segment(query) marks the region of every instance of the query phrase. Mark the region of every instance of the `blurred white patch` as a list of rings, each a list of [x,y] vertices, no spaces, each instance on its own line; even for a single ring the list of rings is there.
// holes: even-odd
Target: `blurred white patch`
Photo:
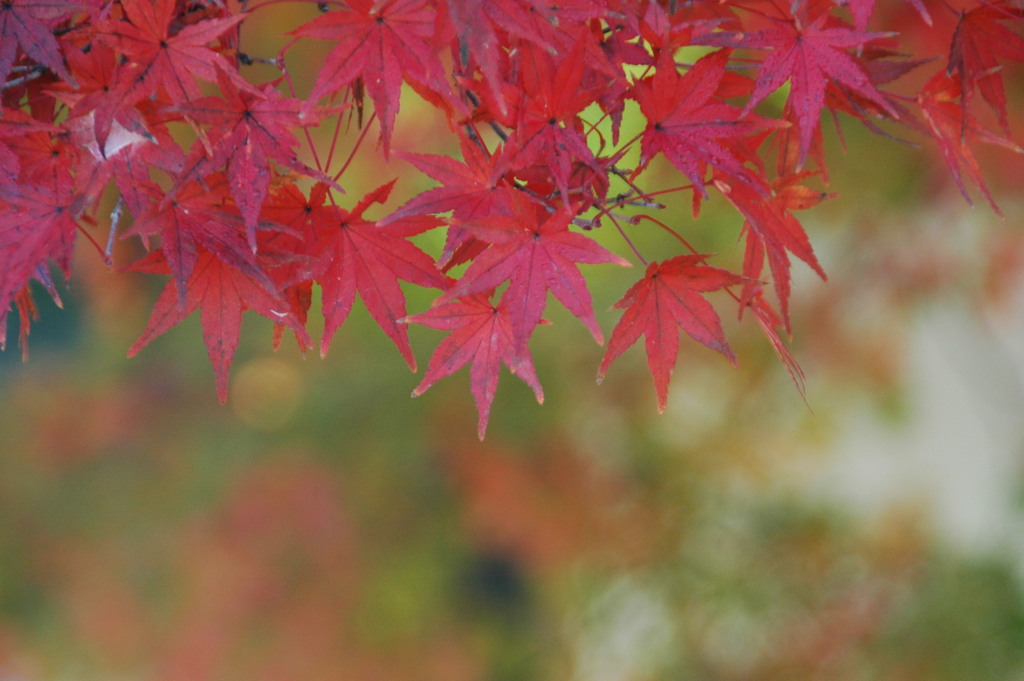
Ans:
[[[613,584],[592,602],[574,627],[577,636],[575,674],[574,678],[580,681],[622,681],[650,676],[678,656],[672,617],[656,591],[639,583],[634,578],[624,577]]]
[[[954,306],[930,310],[915,321],[908,346],[906,419],[891,425],[881,424],[876,415],[864,410],[852,416],[838,439],[838,447],[823,471],[821,492],[872,516],[894,506],[922,508],[937,535],[970,552],[1013,547],[1024,552],[1020,503],[1024,454],[1024,304],[1019,316],[986,325],[978,313]]]

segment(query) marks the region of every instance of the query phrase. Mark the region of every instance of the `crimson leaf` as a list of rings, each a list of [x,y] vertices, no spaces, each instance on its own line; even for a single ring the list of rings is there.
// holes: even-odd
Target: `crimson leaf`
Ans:
[[[735,364],[736,359],[725,338],[718,314],[701,294],[745,281],[741,277],[725,270],[700,264],[708,257],[704,255],[684,255],[662,262],[650,262],[643,279],[633,285],[614,307],[625,311],[614,329],[598,373],[598,383],[602,381],[611,363],[644,334],[649,369],[654,379],[660,413],[666,409],[669,379],[677,361],[680,327],[693,338],[725,355]]]
[[[539,402],[543,403],[543,394],[529,352],[515,341],[510,320],[507,293],[497,306],[490,302],[489,297],[481,292],[437,305],[425,312],[401,320],[453,332],[435,350],[423,379],[413,392],[413,396],[419,396],[437,381],[453,373],[472,360],[470,382],[479,415],[478,434],[482,441],[486,431],[491,405],[496,391],[501,363],[530,386]]]

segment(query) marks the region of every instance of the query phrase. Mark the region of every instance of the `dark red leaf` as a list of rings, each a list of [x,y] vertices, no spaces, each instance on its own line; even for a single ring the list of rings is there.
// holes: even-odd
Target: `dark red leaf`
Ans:
[[[820,125],[820,116],[825,103],[826,86],[832,81],[868,99],[893,118],[899,118],[899,113],[882,92],[877,89],[863,69],[851,56],[849,51],[861,49],[884,35],[855,30],[834,20],[829,14],[823,13],[807,25],[803,25],[798,17],[774,20],[775,28],[748,34],[717,34],[704,39],[704,43],[770,50],[760,65],[754,90],[745,108],[747,112],[773,92],[789,81],[788,109],[793,112],[800,135],[799,165],[803,164],[810,151],[812,140]]]
[[[603,343],[603,335],[595,320],[590,293],[576,263],[592,264],[605,263],[629,266],[629,262],[610,252],[589,237],[568,230],[572,215],[563,210],[550,215],[517,192],[514,203],[515,216],[496,216],[489,220],[478,219],[469,230],[492,245],[477,256],[464,274],[443,297],[445,301],[466,295],[486,291],[508,281],[509,310],[514,338],[523,347],[541,318],[549,291],[586,325],[598,343]]]
[[[470,383],[479,414],[478,433],[480,440],[484,438],[502,363],[531,387],[539,402],[543,403],[543,394],[528,350],[515,342],[510,319],[507,293],[497,306],[490,302],[488,294],[474,294],[438,305],[425,312],[407,317],[402,322],[419,324],[452,332],[435,350],[423,379],[413,392],[413,396],[419,396],[437,381],[453,373],[472,360]]]
[[[781,310],[788,329],[788,306],[790,290],[790,264],[788,253],[794,254],[809,266],[823,279],[828,278],[816,257],[806,231],[790,211],[805,207],[809,198],[804,188],[794,189],[794,183],[804,177],[805,173],[777,180],[773,183],[771,195],[767,198],[749,188],[746,183],[722,177],[715,180],[715,185],[745,218],[746,250],[743,275],[752,280],[760,279],[765,256],[768,260]]]
[[[649,264],[643,279],[635,284],[614,307],[625,311],[614,329],[598,373],[598,383],[602,381],[612,362],[644,335],[649,369],[654,379],[659,412],[663,412],[667,404],[669,379],[676,363],[679,349],[679,327],[696,340],[722,353],[734,363],[736,359],[725,338],[718,315],[702,294],[745,281],[741,277],[725,270],[703,265],[706,255],[687,255]]]
[[[75,2],[64,2],[60,0],[8,0],[0,4],[0,83],[6,80],[17,57],[17,48],[70,83],[75,85],[75,80],[66,68],[61,47],[53,33],[53,28],[76,11],[82,9],[82,5]]]
[[[177,108],[196,121],[210,126],[209,147],[197,143],[193,149],[202,157],[200,161],[191,165],[195,170],[182,176],[179,183],[209,174],[213,170],[225,167],[233,198],[242,215],[249,245],[254,251],[256,246],[256,228],[271,178],[270,161],[275,161],[299,173],[330,181],[326,177],[299,161],[295,152],[298,142],[291,130],[317,122],[313,112],[302,114],[302,103],[296,99],[282,97],[270,84],[260,88],[240,87],[223,72],[216,74],[221,96],[201,98]]]
[[[647,121],[641,142],[642,150],[641,169],[659,151],[706,196],[704,185],[708,166],[727,172],[759,188],[764,188],[764,181],[744,166],[747,159],[740,157],[729,145],[730,140],[751,135],[779,125],[755,115],[746,115],[739,109],[726,104],[714,96],[722,81],[730,54],[730,50],[719,50],[702,58],[683,76],[678,75],[674,61],[668,55],[662,59],[654,76],[638,83],[634,94]]]
[[[974,117],[969,114],[965,117],[965,111],[958,100],[962,95],[958,79],[954,80],[942,72],[937,72],[922,88],[917,101],[933,138],[939,146],[946,164],[963,196],[970,202],[970,197],[964,184],[963,175],[976,184],[997,214],[1002,215],[983,178],[977,161],[968,144],[969,141],[978,140],[1001,146],[1017,153],[1024,153],[1024,149],[1009,140],[994,134],[978,124]]]
[[[186,298],[180,303],[173,279],[165,286],[155,305],[146,329],[128,352],[130,358],[154,339],[179,323],[200,307],[204,342],[215,371],[218,396],[222,403],[227,400],[228,386],[228,374],[238,343],[243,311],[252,310],[276,323],[286,324],[309,343],[307,332],[291,311],[287,301],[267,290],[264,286],[209,252],[201,251],[197,256],[195,265],[186,284]]]
[[[57,263],[66,277],[70,275],[72,249],[77,225],[70,187],[66,181],[51,187],[33,185],[13,186],[0,185],[0,285],[0,308],[6,316],[9,305],[32,278],[48,281],[47,267],[51,260]]]
[[[399,278],[424,287],[444,288],[449,280],[438,271],[432,259],[406,238],[440,225],[436,219],[408,218],[382,225],[363,219],[362,213],[371,203],[383,203],[393,185],[392,181],[372,192],[350,212],[340,210],[318,224],[316,279],[323,289],[323,310],[325,326],[321,343],[321,355],[326,354],[332,337],[348,316],[358,292],[371,315],[397,347],[411,369],[415,372],[416,364],[408,339],[406,327],[397,321],[406,316],[405,296],[398,282]]]
[[[587,106],[596,99],[597,92],[606,90],[612,80],[606,77],[584,89],[586,42],[581,41],[558,62],[546,51],[529,44],[522,46],[521,101],[517,103],[517,112],[514,132],[509,140],[510,160],[516,169],[526,168],[542,160],[566,204],[579,201],[579,197],[570,195],[570,177],[575,163],[579,162],[599,173],[602,171],[586,142],[578,115]]]
[[[435,23],[435,11],[426,0],[348,0],[344,9],[329,12],[318,17],[294,31],[294,35],[333,41],[334,45],[319,75],[308,100],[310,106],[323,97],[341,91],[360,78],[374,104],[381,124],[381,138],[385,156],[389,153],[392,130],[399,107],[399,98],[403,75],[430,89],[443,94],[449,93],[442,67],[431,42]]]
[[[969,109],[975,87],[979,89],[984,99],[996,113],[1000,124],[1005,133],[1009,133],[1006,96],[1002,75],[1001,60],[1024,62],[1024,36],[1000,22],[1024,20],[1024,9],[1007,2],[992,2],[979,5],[970,11],[962,13],[953,37],[949,60],[948,73],[956,73],[959,81],[964,120],[969,119]]]
[[[162,87],[173,103],[180,104],[199,97],[201,93],[197,79],[209,82],[216,82],[218,69],[231,73],[231,67],[221,54],[209,47],[210,43],[238,24],[245,18],[244,14],[202,21],[185,27],[171,35],[171,24],[175,14],[176,0],[123,0],[121,4],[128,21],[110,21],[100,26],[98,37],[128,58],[129,64],[121,69],[121,88],[127,100],[136,101]]]

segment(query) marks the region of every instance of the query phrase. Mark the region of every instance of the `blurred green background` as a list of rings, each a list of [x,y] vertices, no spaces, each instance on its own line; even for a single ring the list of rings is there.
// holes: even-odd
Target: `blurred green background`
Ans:
[[[1007,681],[1024,678],[1024,490],[1021,463],[1024,452],[1024,296],[1019,159],[985,158],[1008,221],[949,193],[943,169],[929,151],[906,149],[849,125],[846,154],[834,145],[830,188],[841,196],[802,216],[831,281],[824,283],[796,265],[793,351],[809,376],[806,405],[751,319],[724,321],[741,366],[684,340],[666,414],[659,416],[641,349],[628,351],[598,387],[593,380],[602,353],[579,323],[553,304],[531,345],[547,398],[540,407],[526,386],[504,373],[482,444],[464,370],[415,400],[408,397],[418,381],[360,305],[334,339],[328,359],[298,355],[290,338],[273,354],[269,322],[247,316],[225,406],[219,405],[197,319],[191,319],[128,361],[124,353],[143,328],[161,282],[108,271],[83,248],[62,311],[38,295],[42,317],[32,331],[29,363],[12,350],[0,356],[0,679],[234,680],[735,681]],[[699,246],[738,260],[738,217],[714,203],[693,223],[683,200],[665,212]],[[608,335],[617,316],[607,309],[641,272],[589,267],[599,321]],[[369,164],[349,179],[351,199],[409,169]],[[410,332],[421,368],[443,334],[415,326]],[[432,137],[400,123],[395,148],[419,148]],[[420,177],[397,190],[395,203],[431,185]],[[410,288],[410,311],[426,309],[431,294]],[[660,236],[639,233],[637,242],[657,254]],[[601,234],[603,244],[625,254],[613,234]]]
[[[741,367],[684,342],[667,413],[658,417],[642,353],[634,348],[598,388],[592,378],[601,353],[578,323],[554,311],[532,345],[548,399],[539,407],[526,387],[504,375],[485,442],[478,442],[465,371],[414,400],[407,396],[418,381],[361,308],[342,329],[327,360],[299,356],[291,343],[271,354],[269,323],[247,318],[227,406],[218,405],[197,322],[192,319],[128,361],[124,352],[145,324],[153,283],[83,264],[61,310],[43,308],[28,364],[9,351],[0,364],[0,672],[8,679],[588,679],[784,679],[1005,680],[1024,676],[1024,602],[1021,591],[1020,358],[1020,285],[996,282],[990,240],[1021,252],[1021,243],[983,225],[965,224],[955,196],[942,214],[888,205],[877,215],[829,206],[808,221],[832,280],[798,282],[795,352],[809,375],[807,406],[750,321],[728,328]],[[421,365],[442,334],[412,329]],[[601,313],[616,295],[598,274]]]

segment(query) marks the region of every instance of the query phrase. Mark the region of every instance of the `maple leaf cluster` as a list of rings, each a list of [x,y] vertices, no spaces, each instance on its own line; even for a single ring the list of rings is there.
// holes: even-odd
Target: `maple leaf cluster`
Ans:
[[[319,286],[323,354],[359,298],[411,368],[417,367],[406,329],[414,323],[447,331],[414,394],[468,364],[483,437],[502,364],[543,397],[528,345],[552,296],[603,343],[583,265],[640,263],[645,272],[616,304],[623,312],[608,341],[598,378],[642,335],[660,409],[664,410],[681,332],[735,361],[709,293],[750,312],[800,387],[801,371],[787,350],[792,257],[826,277],[796,213],[827,197],[807,182],[827,177],[821,122],[826,112],[859,120],[873,130],[899,125],[933,140],[965,197],[969,181],[996,207],[971,148],[980,141],[1022,152],[1010,137],[1004,76],[1024,58],[1021,4],[1009,0],[945,3],[929,11],[920,0],[907,0],[902,31],[939,32],[945,55],[903,55],[899,31],[873,30],[874,0],[739,0],[730,2],[626,0],[337,0],[315,4],[316,17],[283,28],[289,42],[277,55],[242,52],[243,33],[278,3],[225,0],[8,0],[0,5],[0,305],[0,345],[10,312],[19,314],[22,347],[35,311],[31,290],[39,285],[57,300],[53,272],[70,278],[74,243],[84,236],[109,263],[117,240],[136,239],[148,253],[122,269],[170,277],[132,354],[197,310],[223,402],[244,311],[254,311],[294,334],[302,351],[315,346],[306,325]],[[736,209],[736,229],[745,249],[739,272],[715,265],[658,212],[663,192],[690,192],[694,218],[705,202],[719,196]],[[399,206],[386,205],[395,180],[356,200],[345,195],[344,164],[333,162],[338,137],[351,134],[357,148],[371,128],[377,133],[373,153],[408,164],[438,184]],[[444,117],[458,154],[433,156],[395,145],[401,100],[414,94]],[[310,92],[299,93],[286,66],[289,52],[307,41],[327,47]],[[676,237],[677,252],[643,254],[632,235],[662,229]],[[410,314],[401,281],[438,291],[431,308]],[[413,238],[430,230],[445,230],[443,252],[430,256]],[[672,189],[650,189],[656,166],[671,168],[678,180]],[[310,128],[335,124],[330,150],[318,149]],[[271,65],[279,74],[270,82],[253,82],[253,64]],[[934,73],[899,91],[894,83],[925,67]],[[621,245],[628,260],[592,238],[599,229]],[[643,122],[637,134],[624,132],[631,117]]]

